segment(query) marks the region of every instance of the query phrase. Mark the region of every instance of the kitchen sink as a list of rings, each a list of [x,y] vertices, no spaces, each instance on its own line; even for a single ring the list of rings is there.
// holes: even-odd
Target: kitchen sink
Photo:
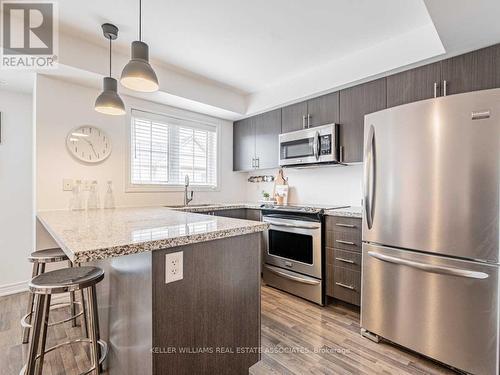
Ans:
[[[215,204],[195,204],[191,205],[169,205],[164,207],[171,208],[192,208],[203,207],[212,206]]]

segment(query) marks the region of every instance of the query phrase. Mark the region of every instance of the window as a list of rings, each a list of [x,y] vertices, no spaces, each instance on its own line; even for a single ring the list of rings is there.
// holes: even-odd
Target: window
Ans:
[[[131,143],[130,166],[130,181],[132,185],[159,185],[172,186],[184,184],[185,176],[189,176],[191,186],[217,188],[217,126],[198,122],[133,110],[131,118]]]

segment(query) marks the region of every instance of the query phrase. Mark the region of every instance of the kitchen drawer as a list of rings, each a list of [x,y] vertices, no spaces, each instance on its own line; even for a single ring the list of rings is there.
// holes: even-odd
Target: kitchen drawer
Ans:
[[[358,218],[339,217],[331,216],[326,216],[326,231],[340,231],[348,233],[361,233],[362,228],[361,225],[362,221]]]
[[[352,233],[341,231],[326,231],[326,247],[337,248],[352,251],[361,252],[361,232],[357,233]]]
[[[343,267],[339,267],[335,266],[333,269],[333,285],[330,286],[333,290],[333,297],[357,306],[360,306],[361,294],[361,272],[350,270]]]
[[[350,251],[343,250],[339,249],[326,248],[327,254],[327,263],[331,264],[338,267],[342,267],[354,271],[361,272],[361,253]]]

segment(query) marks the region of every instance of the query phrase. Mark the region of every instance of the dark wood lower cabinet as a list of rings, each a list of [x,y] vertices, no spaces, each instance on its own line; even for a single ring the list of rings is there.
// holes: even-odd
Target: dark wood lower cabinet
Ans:
[[[361,290],[361,219],[353,218],[335,217],[327,216],[326,221],[326,253],[325,257],[326,261],[326,295],[345,302],[358,306],[360,306]]]
[[[246,209],[242,208],[243,209],[227,209],[217,210],[213,211],[215,216],[227,217],[232,218],[242,219],[246,219]]]
[[[248,369],[261,358],[258,351],[260,345],[260,270],[259,233],[206,242],[165,250],[154,250],[152,262],[153,287],[152,294],[153,374],[164,375],[219,374],[223,375],[248,374]],[[165,285],[165,254],[183,250],[184,279]]]

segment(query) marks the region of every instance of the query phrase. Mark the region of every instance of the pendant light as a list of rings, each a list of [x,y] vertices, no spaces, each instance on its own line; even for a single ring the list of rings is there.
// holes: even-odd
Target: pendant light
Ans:
[[[147,44],[142,41],[142,0],[139,0],[139,40],[132,42],[131,49],[131,59],[128,64],[124,67],[120,80],[122,85],[129,89],[141,92],[153,92],[159,90],[159,85],[157,77],[149,62],[149,48]]]
[[[105,77],[103,81],[103,91],[96,100],[95,105],[95,110],[101,113],[111,115],[123,115],[126,113],[125,106],[117,91],[117,80],[113,78],[111,73],[112,63],[112,51],[111,46],[113,40],[117,39],[118,33],[118,28],[114,25],[107,23],[102,25],[103,34],[105,38],[109,39],[109,77]]]

